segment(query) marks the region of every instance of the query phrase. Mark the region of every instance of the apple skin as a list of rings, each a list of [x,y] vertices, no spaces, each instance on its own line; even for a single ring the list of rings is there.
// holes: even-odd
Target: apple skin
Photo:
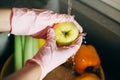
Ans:
[[[56,40],[57,45],[60,46],[67,46],[71,44],[73,41],[74,43],[74,40],[78,37],[79,33],[78,29],[74,23],[70,22],[61,22],[63,23],[58,23],[53,26],[55,34]]]

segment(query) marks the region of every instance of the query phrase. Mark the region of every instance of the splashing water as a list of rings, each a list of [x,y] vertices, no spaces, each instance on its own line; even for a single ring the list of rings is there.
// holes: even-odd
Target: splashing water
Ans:
[[[72,0],[68,0],[68,15],[71,15],[72,9]],[[75,72],[74,69],[75,71],[74,64],[75,66],[74,58],[75,54],[71,56],[72,60],[73,67],[72,65],[73,74]],[[83,43],[86,44],[87,42],[86,41],[86,37],[85,37],[87,33],[83,33],[82,37],[83,35]]]

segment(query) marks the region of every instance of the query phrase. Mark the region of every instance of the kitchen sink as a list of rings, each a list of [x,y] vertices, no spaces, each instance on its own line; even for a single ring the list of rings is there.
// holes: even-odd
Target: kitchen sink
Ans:
[[[91,7],[81,2],[78,2],[78,0],[74,0],[73,2],[72,0],[72,15],[75,15],[75,18],[83,28],[83,32],[86,33],[87,33],[85,41],[87,45],[88,44],[94,45],[101,59],[101,63],[103,67],[105,74],[106,80],[115,80],[119,79],[120,65],[120,23],[114,20],[98,11]],[[67,7],[68,9],[67,1],[61,0],[60,1],[60,13],[67,13]],[[120,18],[119,15],[118,17]]]
[[[81,3],[76,0],[73,1],[72,11],[71,15],[75,15],[75,18],[83,28],[83,33],[87,33],[87,35],[85,37],[84,41],[86,41],[86,43],[82,42],[85,44],[90,44],[94,46],[95,46],[96,49],[101,60],[101,64],[103,68],[105,74],[106,80],[115,80],[119,79],[120,71],[120,23],[112,19],[91,7],[83,3]],[[0,36],[0,40],[1,40],[3,37],[5,41],[6,39],[7,44],[8,45],[4,44],[5,45],[4,49],[1,54],[2,54],[0,58],[1,59],[2,59],[4,63],[4,61],[12,52],[13,54],[14,48],[14,37],[12,34],[10,37],[4,38],[6,36]],[[50,6],[53,6],[48,8],[56,11],[60,13],[67,13],[67,7],[68,9],[67,0],[56,0],[59,4],[54,6],[56,7],[53,7],[54,3],[55,4],[54,2],[53,5]],[[1,44],[4,41],[0,41],[0,49],[2,47]],[[0,35],[4,34],[5,35],[9,33],[0,33]],[[55,0],[51,0],[49,1],[53,1]],[[50,4],[52,4],[51,2]],[[119,15],[118,17],[120,17]],[[3,57],[4,55],[4,59]],[[1,65],[2,67],[2,64]]]

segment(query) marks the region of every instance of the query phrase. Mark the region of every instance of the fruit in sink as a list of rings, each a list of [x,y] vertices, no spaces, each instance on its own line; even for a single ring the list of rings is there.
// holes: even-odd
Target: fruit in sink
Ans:
[[[75,78],[75,80],[100,80],[100,79],[96,74],[90,73],[83,73],[83,74]]]
[[[63,23],[58,23],[53,26],[55,32],[56,42],[58,46],[66,46],[70,44],[78,37],[79,33],[78,29],[74,23],[70,22],[61,22]]]
[[[82,44],[77,53],[75,54],[74,58],[75,66],[74,64],[75,68],[75,69],[78,73],[82,73],[86,71],[86,69],[90,69],[91,67],[91,71],[94,70],[94,71],[98,69],[100,66],[100,59],[96,50],[94,47],[95,46],[90,45],[86,45]]]

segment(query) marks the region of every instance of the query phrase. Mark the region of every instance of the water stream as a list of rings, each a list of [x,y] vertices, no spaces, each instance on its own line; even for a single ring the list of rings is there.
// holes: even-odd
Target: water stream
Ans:
[[[68,0],[68,14],[71,15],[72,7],[72,0]]]
[[[72,0],[68,0],[68,15],[71,15],[72,9]],[[75,65],[74,58],[75,54],[73,55],[72,55],[71,59],[72,57],[73,67],[72,65],[73,72],[74,74],[74,63]],[[86,33],[83,33],[82,37],[83,35],[83,41],[84,39],[83,43],[86,44],[86,40],[85,39]]]

